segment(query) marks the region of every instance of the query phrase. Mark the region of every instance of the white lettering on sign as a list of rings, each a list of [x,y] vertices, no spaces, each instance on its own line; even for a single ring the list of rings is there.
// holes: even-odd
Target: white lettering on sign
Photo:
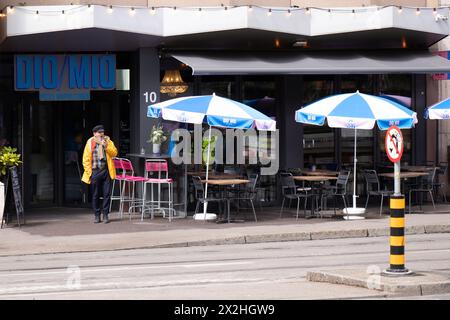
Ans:
[[[400,161],[401,158],[403,153],[403,138],[401,132],[399,128],[395,126],[391,126],[386,133],[385,142],[385,147],[386,153],[390,161],[394,163]]]

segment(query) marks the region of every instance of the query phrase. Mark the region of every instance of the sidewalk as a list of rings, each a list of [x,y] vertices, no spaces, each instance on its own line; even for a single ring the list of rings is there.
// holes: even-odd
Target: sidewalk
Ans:
[[[248,211],[246,223],[217,224],[210,222],[195,221],[190,217],[183,219],[176,219],[169,223],[167,219],[158,216],[153,220],[146,218],[142,223],[137,215],[130,221],[127,215],[121,221],[116,213],[111,213],[111,224],[94,224],[92,212],[86,209],[55,208],[35,211],[26,215],[26,224],[20,228],[12,224],[0,231],[0,256],[49,253],[116,250],[121,249],[198,246],[203,245],[240,244],[279,241],[301,241],[325,239],[389,236],[389,216],[385,213],[380,219],[376,208],[370,209],[367,220],[346,221],[341,218],[305,219],[295,220],[295,210],[286,210],[280,220],[278,208],[269,208],[257,213],[259,221],[255,223],[252,219],[252,214]],[[406,215],[407,234],[442,233],[450,233],[450,205],[438,205],[434,213],[431,207],[423,207],[427,213]]]

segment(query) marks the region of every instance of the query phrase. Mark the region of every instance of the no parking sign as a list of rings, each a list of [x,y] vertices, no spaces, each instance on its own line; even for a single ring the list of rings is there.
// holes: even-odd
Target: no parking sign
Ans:
[[[387,130],[385,138],[385,147],[386,153],[390,161],[394,163],[399,162],[402,156],[403,152],[403,138],[402,134],[400,130],[397,126],[392,126]]]

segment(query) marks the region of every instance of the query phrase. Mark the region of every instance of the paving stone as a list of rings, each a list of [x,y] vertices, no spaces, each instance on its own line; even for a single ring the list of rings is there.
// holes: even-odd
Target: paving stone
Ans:
[[[390,229],[388,228],[376,228],[372,229],[368,229],[368,237],[374,237],[389,236],[390,232]]]
[[[450,225],[425,225],[425,232],[428,233],[450,233]]]
[[[311,235],[308,231],[304,233],[297,233],[277,234],[255,235],[251,235],[245,236],[246,242],[247,243],[256,243],[267,242],[290,241],[300,241],[311,240]]]
[[[196,241],[188,242],[188,246],[203,246],[218,245],[239,244],[245,244],[245,239],[244,235],[239,237],[227,238],[219,239],[215,239]]]
[[[405,229],[405,233],[406,235],[423,234],[425,233],[425,227],[423,226],[407,226]]]
[[[343,238],[354,238],[367,237],[368,233],[367,229],[362,229],[360,230],[348,230],[330,231],[312,232],[311,235],[311,239],[314,240],[332,239]]]

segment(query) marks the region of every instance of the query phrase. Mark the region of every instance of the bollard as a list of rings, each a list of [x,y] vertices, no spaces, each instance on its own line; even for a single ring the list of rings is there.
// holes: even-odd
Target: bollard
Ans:
[[[405,267],[405,199],[404,195],[394,195],[390,197],[390,268],[384,271],[385,274],[390,275],[407,275],[413,273]]]

